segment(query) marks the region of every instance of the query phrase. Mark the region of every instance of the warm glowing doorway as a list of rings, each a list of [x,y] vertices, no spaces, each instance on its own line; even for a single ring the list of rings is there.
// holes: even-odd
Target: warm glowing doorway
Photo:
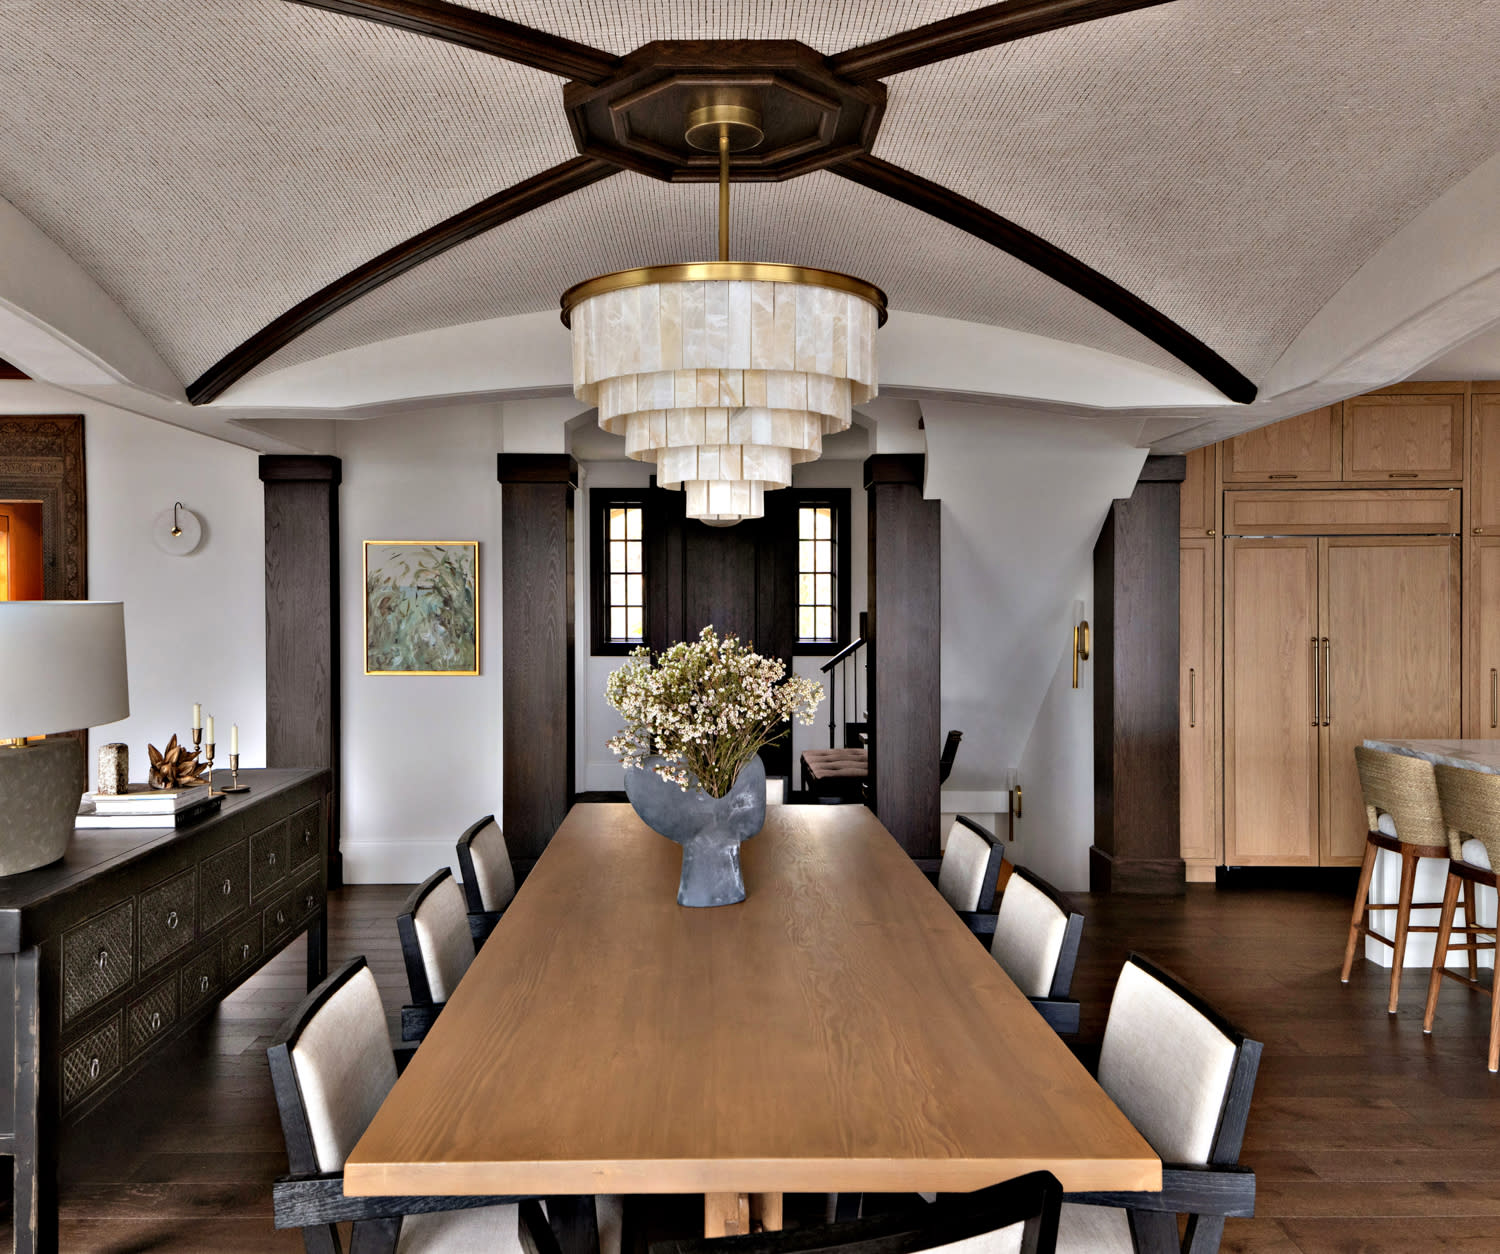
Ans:
[[[42,537],[43,505],[41,501],[0,501],[0,600],[35,600],[44,598],[44,566]]]

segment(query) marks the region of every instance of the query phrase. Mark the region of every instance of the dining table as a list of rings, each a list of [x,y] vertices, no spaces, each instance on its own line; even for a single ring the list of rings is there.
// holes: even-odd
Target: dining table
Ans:
[[[702,1194],[707,1236],[779,1228],[785,1192],[964,1192],[1044,1168],[1069,1191],[1151,1191],[1162,1187],[1158,1156],[869,809],[855,805],[773,805],[760,832],[740,846],[747,899],[735,905],[693,910],[675,903],[681,848],[650,831],[627,804],[575,804],[346,1161],[343,1186],[349,1195],[499,1195]]]

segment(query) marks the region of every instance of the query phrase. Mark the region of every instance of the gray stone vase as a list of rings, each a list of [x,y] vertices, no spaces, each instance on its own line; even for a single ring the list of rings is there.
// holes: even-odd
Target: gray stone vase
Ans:
[[[746,897],[739,859],[739,844],[759,832],[765,820],[766,784],[764,763],[757,757],[742,769],[725,797],[713,798],[693,782],[686,791],[659,776],[653,768],[663,759],[649,756],[641,769],[627,769],[624,773],[626,794],[639,817],[653,830],[682,846],[682,866],[677,902],[684,907],[709,907],[738,903]]]

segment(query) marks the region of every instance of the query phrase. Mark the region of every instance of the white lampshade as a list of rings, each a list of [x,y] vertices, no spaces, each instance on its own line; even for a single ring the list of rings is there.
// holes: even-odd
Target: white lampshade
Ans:
[[[115,722],[129,715],[124,615],[122,602],[66,601],[18,601],[0,603],[0,739],[38,736]]]

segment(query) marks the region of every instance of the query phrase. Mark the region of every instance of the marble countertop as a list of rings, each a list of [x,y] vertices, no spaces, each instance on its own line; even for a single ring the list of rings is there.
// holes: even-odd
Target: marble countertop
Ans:
[[[1493,774],[1500,774],[1500,740],[1466,739],[1405,739],[1387,740],[1365,739],[1364,744],[1369,748],[1399,753],[1425,759],[1436,764],[1441,764]]]

